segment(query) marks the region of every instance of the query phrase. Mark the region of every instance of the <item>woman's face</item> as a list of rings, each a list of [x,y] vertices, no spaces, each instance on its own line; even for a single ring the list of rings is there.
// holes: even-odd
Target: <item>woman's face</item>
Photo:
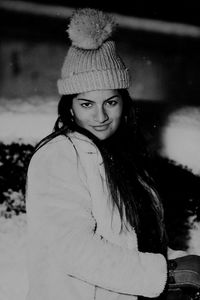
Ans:
[[[117,90],[98,90],[96,91],[85,92],[79,94],[73,99],[72,104],[71,112],[77,125],[89,131],[94,135],[101,140],[106,139],[115,133],[120,124],[122,114],[123,106],[122,98]]]

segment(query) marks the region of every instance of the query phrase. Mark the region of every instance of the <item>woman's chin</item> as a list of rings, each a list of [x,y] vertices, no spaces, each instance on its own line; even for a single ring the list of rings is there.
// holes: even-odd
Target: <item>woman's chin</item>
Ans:
[[[100,140],[104,140],[110,137],[112,134],[111,132],[101,131],[92,131],[93,135],[94,135]]]

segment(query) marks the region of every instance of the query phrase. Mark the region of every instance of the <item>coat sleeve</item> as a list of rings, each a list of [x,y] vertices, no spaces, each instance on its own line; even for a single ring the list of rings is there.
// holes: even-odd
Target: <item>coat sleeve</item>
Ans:
[[[157,297],[163,290],[166,284],[167,270],[165,258],[160,254],[146,253],[142,253],[135,250],[130,250],[113,244],[99,236],[95,232],[96,222],[92,214],[89,193],[78,175],[77,157],[73,148],[69,142],[65,142],[65,147],[61,147],[58,142],[38,151],[30,164],[28,174],[27,199],[27,214],[30,234],[34,235],[48,247],[51,257],[63,274],[63,276],[72,276],[91,284],[97,286],[120,293],[150,297]]]

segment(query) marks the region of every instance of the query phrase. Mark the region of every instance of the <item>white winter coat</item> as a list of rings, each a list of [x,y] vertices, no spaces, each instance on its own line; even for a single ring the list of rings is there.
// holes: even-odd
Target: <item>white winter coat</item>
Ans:
[[[157,297],[163,290],[166,282],[167,274],[166,259],[160,254],[142,253],[137,250],[137,237],[133,230],[120,233],[120,221],[119,214],[115,210],[113,218],[109,198],[101,155],[94,144],[86,137],[78,133],[71,133],[69,138],[62,136],[57,137],[37,151],[31,161],[28,172],[26,204],[27,202],[28,238],[29,292],[26,300],[132,300],[137,299],[137,294],[149,297]]]

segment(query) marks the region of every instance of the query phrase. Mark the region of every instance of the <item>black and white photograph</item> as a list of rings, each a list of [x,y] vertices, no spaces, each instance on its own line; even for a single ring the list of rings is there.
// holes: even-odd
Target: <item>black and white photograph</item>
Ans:
[[[143,300],[151,297],[160,300],[200,300],[200,22],[198,1],[126,1],[114,3],[110,1],[18,0],[0,0],[0,229],[0,300]]]

